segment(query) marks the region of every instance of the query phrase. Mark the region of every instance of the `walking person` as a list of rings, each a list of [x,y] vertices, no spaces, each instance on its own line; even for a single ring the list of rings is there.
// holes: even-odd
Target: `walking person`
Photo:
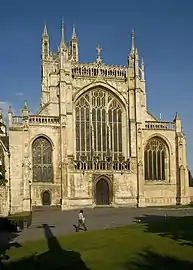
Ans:
[[[76,228],[77,233],[82,227],[84,230],[85,231],[87,231],[87,228],[85,224],[85,216],[83,214],[83,210],[80,210],[80,211],[78,215],[78,226]]]

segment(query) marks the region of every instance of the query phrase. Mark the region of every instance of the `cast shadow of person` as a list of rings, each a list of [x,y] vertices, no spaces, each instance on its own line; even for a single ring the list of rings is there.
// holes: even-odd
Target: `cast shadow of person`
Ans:
[[[49,270],[47,269],[54,270],[58,269],[67,270],[77,269],[82,270],[89,270],[89,269],[81,258],[81,255],[77,252],[73,251],[69,251],[63,250],[59,243],[57,239],[53,234],[50,228],[47,224],[43,224],[44,234],[47,241],[48,251],[44,252],[45,253],[37,254],[37,253],[30,257],[24,258],[18,261],[6,263],[4,266],[4,270],[8,269],[11,270],[24,269]]]

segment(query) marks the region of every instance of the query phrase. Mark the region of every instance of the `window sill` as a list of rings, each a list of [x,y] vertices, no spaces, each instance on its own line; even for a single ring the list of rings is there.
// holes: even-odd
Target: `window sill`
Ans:
[[[167,180],[145,180],[145,185],[170,185],[171,183]]]

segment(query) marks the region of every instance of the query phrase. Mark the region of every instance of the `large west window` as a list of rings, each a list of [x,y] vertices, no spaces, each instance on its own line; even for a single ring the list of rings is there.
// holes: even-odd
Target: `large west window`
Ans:
[[[53,180],[53,173],[52,154],[52,147],[50,142],[44,137],[39,137],[33,142],[32,147],[32,151],[33,171],[33,181],[36,182],[52,182]]]
[[[168,155],[167,148],[165,142],[159,138],[151,138],[153,139],[149,140],[145,148],[144,156],[145,172],[145,180],[166,180],[167,165]]]
[[[91,90],[84,93],[78,100],[75,105],[76,139],[76,156],[77,160],[81,159],[81,156],[87,156],[88,159],[92,159],[93,155],[97,156],[101,160],[105,160],[106,156],[111,155],[114,160],[117,160],[120,155],[122,155],[122,119],[123,109],[118,99],[111,93],[102,88],[95,88]]]

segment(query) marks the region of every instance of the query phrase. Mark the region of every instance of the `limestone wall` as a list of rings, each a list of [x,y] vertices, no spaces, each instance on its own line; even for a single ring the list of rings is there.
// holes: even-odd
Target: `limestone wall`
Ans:
[[[53,168],[53,183],[39,183],[33,182],[33,176],[32,171],[31,169],[30,180],[32,182],[31,189],[32,206],[38,206],[42,205],[42,201],[41,196],[42,196],[42,192],[47,190],[50,192],[51,196],[51,201],[52,205],[58,205],[60,202],[60,181],[61,177],[60,166],[60,157],[59,152],[60,154],[59,132],[59,127],[55,126],[42,126],[44,125],[36,127],[31,127],[30,130],[30,141],[28,151],[30,159],[32,163],[32,144],[34,140],[40,136],[43,136],[49,140],[52,146],[52,150],[53,150],[52,154]]]
[[[9,133],[9,137],[10,145],[9,143],[10,157],[10,168],[11,188],[11,195],[12,207],[11,211],[14,213],[15,212],[22,212],[22,199],[21,195],[22,189],[22,169],[23,155],[22,151],[23,145],[23,132],[22,130],[19,130],[15,131],[10,131]]]
[[[32,207],[37,206],[42,206],[42,193],[45,191],[49,191],[51,196],[51,205],[55,206],[60,205],[60,197],[61,199],[60,190],[60,184],[56,184],[42,183],[32,183],[31,191],[32,203]]]
[[[193,187],[189,187],[190,197],[190,201],[193,202]]]
[[[176,148],[175,135],[175,131],[169,130],[144,130],[143,133],[143,153],[144,153],[146,142],[147,144],[148,140],[155,136],[160,138],[164,140],[168,146],[169,154],[170,157],[166,165],[167,165],[167,175],[166,180],[162,181],[147,181],[143,180],[144,182],[144,206],[159,205],[176,204],[176,194],[177,190],[176,181]]]
[[[53,204],[58,204],[59,197],[60,176],[60,172],[59,165],[60,167],[59,153],[60,149],[59,138],[59,128],[55,126],[37,125],[39,126],[30,126],[30,128],[25,131],[21,129],[12,129],[9,134],[10,138],[10,157],[11,155],[10,163],[11,185],[12,213],[17,212],[23,212],[23,202],[27,195],[29,200],[30,195],[32,199],[32,204],[41,205],[41,192],[45,190],[50,190],[52,194],[52,200]],[[53,160],[54,178],[53,183],[49,184],[41,183],[32,183],[33,178],[32,161],[32,144],[35,139],[39,137],[39,136],[43,136],[49,140],[52,146],[53,152]],[[27,159],[29,162],[29,169],[27,173],[24,172],[24,159]],[[30,190],[29,186],[29,182],[32,182],[31,191],[31,195],[29,194]]]
[[[5,186],[0,186],[0,216],[8,216],[8,188]]]
[[[96,184],[100,179],[104,179],[108,181],[110,190],[110,195],[111,199],[110,204],[114,206],[136,206],[137,186],[137,178],[135,174],[131,173],[116,173],[116,171],[113,175],[110,173],[106,173],[106,172],[98,174],[94,172],[70,172],[68,175],[68,196],[69,200],[65,201],[65,205],[63,205],[63,210],[70,208],[79,208],[81,204],[81,206],[95,207],[96,203],[95,199],[96,193],[95,195],[96,189]]]
[[[117,206],[124,206],[135,207],[137,203],[136,199],[137,197],[137,175],[133,173],[131,171],[128,173],[118,174],[118,173],[114,175],[114,196],[115,196],[114,200],[114,204]]]

